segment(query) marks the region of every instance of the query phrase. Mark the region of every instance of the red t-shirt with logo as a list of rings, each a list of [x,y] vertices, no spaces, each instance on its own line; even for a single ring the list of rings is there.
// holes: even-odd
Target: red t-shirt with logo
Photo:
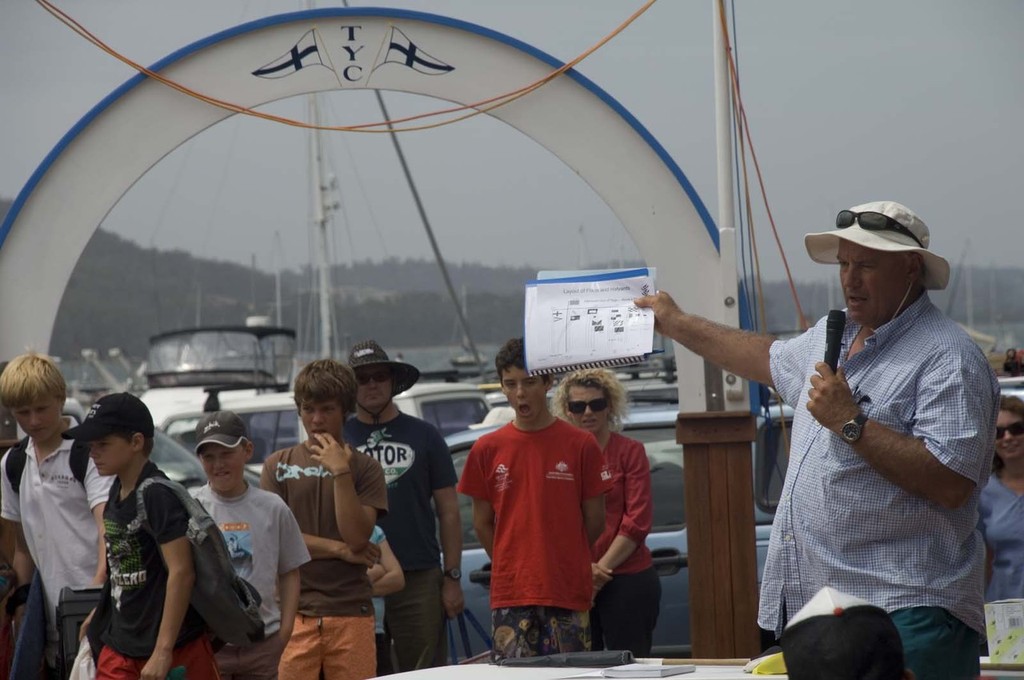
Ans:
[[[605,466],[603,453],[592,435],[561,420],[539,431],[525,432],[510,424],[479,439],[471,449],[458,488],[459,492],[491,503],[495,513],[495,523],[490,597],[492,608],[520,606],[553,606],[578,611],[590,610],[592,592],[591,557],[581,507],[583,501],[603,494],[610,486],[610,475]]]

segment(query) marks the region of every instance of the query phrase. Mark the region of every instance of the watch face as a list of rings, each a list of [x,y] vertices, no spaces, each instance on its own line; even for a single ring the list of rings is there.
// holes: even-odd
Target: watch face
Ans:
[[[857,441],[861,436],[862,426],[855,422],[847,422],[843,427],[841,431],[843,438],[848,441],[851,442]]]
[[[459,580],[461,577],[461,570],[458,568],[453,568],[444,573],[446,576],[454,580]]]

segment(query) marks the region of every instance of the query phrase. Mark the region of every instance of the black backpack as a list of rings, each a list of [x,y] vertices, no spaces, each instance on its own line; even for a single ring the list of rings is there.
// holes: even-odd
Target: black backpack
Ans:
[[[186,537],[191,545],[195,575],[190,604],[204,620],[215,638],[221,642],[242,646],[261,641],[264,637],[264,626],[260,613],[261,598],[254,586],[235,574],[224,538],[218,526],[199,502],[181,485],[163,477],[148,477],[136,488],[137,516],[129,525],[129,531],[145,530],[152,535],[144,502],[144,491],[151,485],[162,485],[169,489],[181,503],[189,517]]]
[[[14,493],[19,493],[20,485],[26,463],[29,438],[27,436],[9,450],[6,461],[4,472],[13,489]],[[75,441],[72,445],[69,464],[75,479],[84,487],[88,467],[90,445],[86,442]]]

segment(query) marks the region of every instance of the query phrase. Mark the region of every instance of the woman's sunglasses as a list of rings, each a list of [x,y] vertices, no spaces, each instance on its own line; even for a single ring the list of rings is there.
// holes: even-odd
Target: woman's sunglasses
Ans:
[[[838,213],[836,220],[836,227],[841,230],[852,226],[856,223],[863,229],[869,231],[889,231],[901,234],[909,237],[922,248],[926,246],[906,227],[894,219],[881,213],[871,211],[858,213],[848,210],[843,210]]]
[[[1006,427],[996,427],[996,439],[999,440],[1003,439],[1006,433],[1009,432],[1011,436],[1015,437],[1024,434],[1024,421],[1016,422]]]
[[[591,412],[595,413],[603,411],[608,407],[608,400],[605,398],[598,398],[588,401],[569,401],[567,404],[567,409],[570,413],[579,415],[584,413],[589,406]]]

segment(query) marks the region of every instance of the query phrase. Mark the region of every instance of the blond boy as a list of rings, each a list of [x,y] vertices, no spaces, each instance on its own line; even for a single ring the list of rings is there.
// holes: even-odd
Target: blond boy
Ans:
[[[0,375],[0,400],[28,436],[19,444],[24,449],[25,463],[19,480],[11,480],[8,474],[8,460],[17,449],[10,450],[0,462],[0,515],[14,524],[16,536],[14,566],[18,582],[27,589],[35,569],[39,570],[44,589],[47,629],[45,656],[48,668],[54,673],[58,646],[56,622],[57,599],[62,588],[103,584],[105,577],[103,515],[112,478],[101,476],[92,462],[88,460],[84,480],[80,482],[71,468],[73,442],[61,436],[71,424],[63,413],[67,390],[63,376],[50,357],[28,352],[12,360]]]

